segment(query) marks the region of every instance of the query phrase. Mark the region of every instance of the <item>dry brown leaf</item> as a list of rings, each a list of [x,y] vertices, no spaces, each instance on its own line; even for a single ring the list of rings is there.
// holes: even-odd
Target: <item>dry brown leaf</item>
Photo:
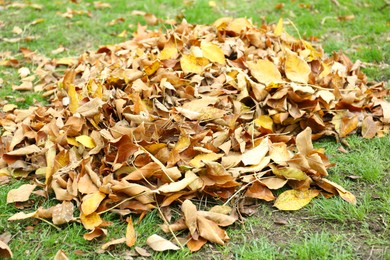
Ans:
[[[38,185],[24,184],[23,185],[16,189],[10,190],[7,195],[7,203],[19,202],[23,202],[29,200],[29,198],[32,193],[36,187]]]
[[[200,250],[207,242],[207,240],[201,237],[200,237],[196,240],[192,238],[187,242],[187,246],[190,250],[191,252],[195,252]]]
[[[90,232],[83,235],[84,239],[90,241],[94,239],[95,238],[97,238],[108,235],[107,234],[107,230],[102,228],[97,227],[90,231]]]
[[[61,248],[60,250],[58,250],[54,258],[54,260],[67,260],[69,259],[66,254]]]
[[[186,226],[187,226],[189,230],[191,235],[193,238],[197,238],[197,233],[196,235],[197,229],[197,210],[195,205],[189,200],[185,200],[182,205],[181,207],[184,217]]]
[[[9,246],[4,242],[0,240],[0,258],[13,258],[13,254]]]
[[[146,244],[150,247],[155,251],[162,252],[160,251],[175,250],[179,250],[180,248],[168,240],[167,240],[156,234],[154,234],[147,238]]]
[[[222,245],[224,245],[224,241],[228,240],[229,238],[224,230],[223,230],[214,222],[202,216],[198,215],[197,217],[198,223],[199,235],[208,241]]]
[[[123,238],[115,239],[112,240],[102,245],[101,248],[102,250],[106,250],[111,246],[121,244],[126,242],[126,238],[124,236]]]

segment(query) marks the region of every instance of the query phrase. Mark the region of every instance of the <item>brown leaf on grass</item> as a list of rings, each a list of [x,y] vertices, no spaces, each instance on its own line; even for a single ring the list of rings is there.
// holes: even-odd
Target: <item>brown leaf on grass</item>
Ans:
[[[52,218],[53,224],[58,225],[64,224],[74,220],[73,214],[74,212],[74,206],[72,202],[67,201],[63,201],[62,204],[55,205],[52,211]]]
[[[365,138],[369,139],[375,137],[378,131],[377,126],[375,122],[372,117],[373,116],[367,116],[362,122],[362,136]]]
[[[124,236],[123,238],[115,239],[111,240],[108,242],[102,245],[101,248],[102,250],[106,250],[111,246],[112,246],[124,243],[126,242],[126,238]]]
[[[96,238],[102,237],[107,235],[107,230],[102,228],[97,227],[90,231],[90,232],[83,235],[84,239],[90,241]]]
[[[155,251],[162,252],[160,251],[175,250],[179,250],[180,248],[168,240],[156,234],[154,234],[147,238],[146,244],[150,247]]]
[[[54,258],[54,260],[67,260],[69,259],[66,254],[61,248],[60,250],[58,250]]]
[[[197,229],[197,209],[195,205],[189,200],[185,200],[182,205],[181,207],[184,217],[186,226],[187,226],[189,230],[192,237],[196,239],[198,238]]]
[[[10,248],[6,243],[1,240],[0,241],[0,257],[3,258],[13,258],[13,254]]]
[[[191,252],[195,252],[200,250],[207,242],[207,240],[201,237],[200,237],[196,240],[192,238],[187,242],[187,246],[190,250]]]
[[[273,201],[275,198],[271,191],[264,185],[257,181],[256,181],[248,188],[245,194],[246,198],[247,197],[255,198],[267,201]]]
[[[139,247],[135,246],[137,247],[134,248],[137,253],[141,256],[146,257],[150,257],[151,255],[146,249]]]
[[[36,187],[38,185],[23,184],[25,185],[23,185],[16,189],[10,190],[7,195],[7,203],[19,202],[23,202],[29,200],[29,198],[32,193]]]
[[[205,239],[211,242],[216,243],[220,245],[224,245],[224,241],[229,240],[229,238],[224,230],[220,228],[219,227],[216,223],[202,216],[198,215],[197,218],[198,223],[199,235]]]

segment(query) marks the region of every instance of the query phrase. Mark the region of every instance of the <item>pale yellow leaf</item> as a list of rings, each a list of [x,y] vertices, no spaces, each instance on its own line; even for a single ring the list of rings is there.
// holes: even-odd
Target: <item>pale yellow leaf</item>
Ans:
[[[78,94],[74,85],[73,84],[69,84],[68,89],[68,95],[70,100],[69,109],[72,114],[74,114],[78,108],[79,106],[79,102],[80,102]]]
[[[7,104],[5,105],[4,105],[2,109],[4,113],[5,112],[8,112],[13,111],[16,107],[17,109],[17,105],[13,104]]]
[[[260,127],[262,127],[271,131],[273,131],[273,121],[271,117],[267,115],[260,115],[259,117],[254,120],[255,126]]]
[[[262,60],[257,60],[257,62],[248,62],[248,67],[252,75],[258,82],[263,83],[267,85],[271,83],[277,83],[282,82],[282,78],[280,73],[278,69],[274,63],[266,59]]]
[[[298,210],[300,209],[309,203],[312,199],[320,194],[320,190],[288,190],[279,195],[274,205],[276,207],[280,210]]]
[[[225,65],[225,57],[223,52],[221,48],[217,45],[210,42],[201,41],[201,48],[203,55],[203,57],[207,58],[208,60],[212,62],[216,62],[222,65]]]
[[[274,30],[274,34],[276,37],[280,36],[283,30],[283,18],[280,18]]]
[[[181,180],[160,186],[157,190],[158,192],[167,193],[176,192],[180,191],[184,189],[193,182],[199,178],[196,174],[191,171],[187,171],[184,178]]]
[[[36,187],[36,185],[26,184],[23,185],[19,187],[20,188],[10,190],[7,195],[7,203],[20,202],[28,201],[31,194]]]
[[[268,152],[269,148],[268,141],[269,141],[267,136],[266,138],[263,139],[260,144],[253,148],[249,150],[245,151],[246,152],[242,155],[242,159],[241,159],[244,165],[258,165],[264,158]]]
[[[287,78],[293,81],[301,83],[308,83],[309,77],[310,72],[311,74],[311,68],[307,63],[307,62],[300,57],[295,53],[287,50],[286,52],[285,71]]]
[[[204,166],[206,162],[212,162],[217,160],[223,156],[223,154],[209,153],[207,154],[200,154],[194,157],[189,163],[192,166],[198,168],[200,168]]]
[[[196,231],[197,231],[197,209],[195,205],[189,200],[188,199],[183,202],[181,209],[184,215],[185,223],[189,230],[191,235],[194,236]]]
[[[168,240],[156,234],[154,234],[147,238],[146,244],[150,247],[155,251],[159,251],[174,250],[179,250],[180,248]]]

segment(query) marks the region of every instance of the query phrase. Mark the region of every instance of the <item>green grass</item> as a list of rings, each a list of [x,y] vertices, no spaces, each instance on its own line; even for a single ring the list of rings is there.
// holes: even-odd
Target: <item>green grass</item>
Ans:
[[[281,17],[286,21],[291,20],[299,31],[299,35],[292,25],[285,24],[286,30],[296,38],[300,35],[304,38],[317,37],[327,53],[342,50],[354,61],[358,59],[366,63],[364,71],[370,80],[390,82],[390,49],[389,32],[390,26],[389,7],[381,10],[386,1],[350,0],[339,0],[340,6],[335,5],[332,1],[231,1],[215,1],[216,7],[210,7],[208,0],[164,1],[143,1],[109,0],[103,1],[111,4],[112,9],[96,9],[92,0],[79,0],[77,5],[67,0],[39,0],[23,1],[19,3],[42,4],[42,11],[32,7],[0,9],[0,38],[35,37],[32,41],[11,43],[0,40],[0,52],[11,52],[12,56],[21,61],[23,57],[18,48],[24,47],[51,58],[76,56],[89,49],[95,49],[102,45],[118,43],[130,38],[138,23],[145,24],[143,17],[131,15],[132,11],[139,10],[155,14],[159,19],[175,18],[179,21],[184,18],[191,23],[211,23],[219,17],[227,16],[251,18],[255,24],[274,23]],[[317,198],[305,208],[297,212],[280,212],[272,208],[272,204],[259,202],[258,212],[241,225],[237,224],[227,230],[231,240],[225,247],[208,245],[200,252],[191,255],[188,250],[164,253],[153,253],[154,259],[287,259],[346,259],[367,258],[390,259],[389,227],[390,223],[390,136],[365,141],[356,135],[346,138],[350,146],[346,154],[337,151],[341,144],[336,144],[333,139],[325,139],[316,143],[316,147],[325,147],[328,154],[336,166],[330,169],[330,179],[350,190],[357,196],[358,202],[356,208],[337,197],[329,199]],[[22,259],[28,255],[30,259],[53,258],[58,249],[63,249],[71,259],[122,259],[132,250],[121,245],[103,254],[97,252],[101,244],[111,239],[123,236],[126,224],[113,214],[105,214],[104,218],[114,223],[109,228],[109,237],[91,242],[85,241],[82,236],[86,231],[79,223],[73,223],[65,226],[58,232],[47,223],[34,220],[15,222],[6,221],[10,216],[19,211],[12,205],[5,204],[7,192],[21,185],[22,181],[12,181],[10,185],[0,186],[0,233],[9,232],[14,236],[10,244],[16,259]],[[21,108],[37,102],[46,104],[40,93],[22,92],[12,92],[12,85],[21,84],[16,68],[0,67],[0,77],[4,81],[0,89],[0,103],[15,103]],[[145,247],[146,238],[157,231],[162,236],[156,225],[163,223],[156,212],[152,212],[139,224],[134,225],[138,235],[137,246]],[[66,12],[66,8],[91,12],[93,16],[75,15],[71,20],[56,14]],[[35,197],[36,203],[29,210],[33,211],[39,206],[47,206],[55,204],[54,198],[48,201]],[[19,36],[11,33],[15,25],[23,29],[23,34]],[[112,20],[122,17],[125,21],[112,26],[106,25]],[[340,21],[336,17],[355,15],[351,21]],[[67,49],[62,53],[52,54],[61,44]],[[286,225],[278,225],[273,221],[280,218],[286,221]],[[128,33],[126,38],[117,37],[125,29]],[[28,25],[36,19],[44,19],[42,23]],[[37,64],[21,63],[31,69]],[[280,9],[275,8],[277,3],[283,3],[284,7]],[[352,175],[362,177],[355,180],[348,178]],[[14,1],[4,0],[9,3]]]

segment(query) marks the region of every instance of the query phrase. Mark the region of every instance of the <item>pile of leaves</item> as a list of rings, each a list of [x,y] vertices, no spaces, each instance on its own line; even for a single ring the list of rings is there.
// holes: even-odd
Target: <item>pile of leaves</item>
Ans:
[[[222,245],[229,239],[223,228],[252,213],[258,200],[275,201],[273,205],[280,210],[297,210],[309,203],[311,199],[321,194],[326,197],[338,195],[349,203],[356,204],[356,197],[342,187],[326,178],[330,164],[323,149],[313,149],[312,140],[325,136],[333,136],[339,141],[348,134],[359,132],[365,139],[389,133],[390,103],[383,99],[390,94],[383,83],[368,83],[365,75],[360,70],[360,61],[353,63],[342,52],[326,56],[320,47],[301,39],[294,38],[284,31],[282,19],[277,25],[264,25],[257,27],[245,18],[221,18],[211,26],[189,24],[184,21],[179,25],[166,31],[148,31],[145,27],[139,26],[132,39],[117,45],[102,47],[95,52],[86,52],[76,59],[49,60],[26,49],[21,50],[26,58],[38,64],[35,73],[40,79],[35,88],[44,90],[51,99],[50,105],[19,109],[13,105],[4,105],[0,120],[3,130],[0,146],[0,176],[29,177],[33,181],[9,192],[7,202],[23,207],[33,193],[46,198],[53,192],[59,203],[51,208],[41,208],[31,213],[19,212],[8,220],[32,218],[46,219],[56,225],[79,221],[89,232],[83,236],[87,241],[106,234],[109,223],[103,219],[103,213],[114,212],[127,219],[128,225],[123,237],[102,245],[103,250],[116,243],[125,243],[129,246],[135,245],[136,238],[131,215],[139,214],[141,220],[146,213],[157,208],[164,222],[162,230],[173,235],[175,243],[156,235],[149,237],[146,243],[155,250],[177,249],[186,244],[192,252],[198,250],[208,241]],[[206,211],[198,209],[192,201],[212,197],[217,205]],[[173,221],[169,209],[173,204],[181,204],[182,217]],[[63,64],[71,67],[59,78],[54,69]],[[189,230],[187,237],[177,237],[174,233],[180,230]],[[275,191],[280,189],[284,191],[276,198]]]

